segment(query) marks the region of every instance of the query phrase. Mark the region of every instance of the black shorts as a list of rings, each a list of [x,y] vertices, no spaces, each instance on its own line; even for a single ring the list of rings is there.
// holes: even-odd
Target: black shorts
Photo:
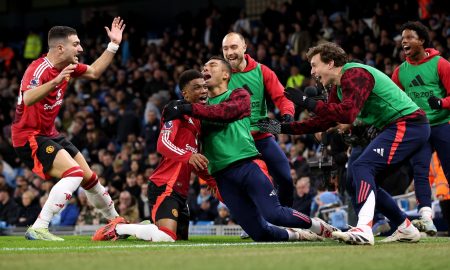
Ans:
[[[14,148],[18,156],[25,164],[28,167],[37,175],[44,179],[49,179],[49,176],[45,174],[50,170],[52,166],[57,153],[59,150],[64,149],[74,158],[80,151],[70,142],[61,135],[53,138],[43,136],[39,136],[31,137],[25,145],[21,147],[16,147]]]
[[[189,220],[189,209],[186,202],[186,199],[181,196],[177,192],[168,190],[167,185],[163,185],[159,187],[151,181],[149,181],[148,186],[148,197],[150,206],[152,221],[154,223],[161,219],[171,219],[177,221],[177,240],[188,240]]]

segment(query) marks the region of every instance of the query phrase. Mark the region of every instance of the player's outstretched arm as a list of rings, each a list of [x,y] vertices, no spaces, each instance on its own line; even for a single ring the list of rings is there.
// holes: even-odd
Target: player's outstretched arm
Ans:
[[[109,65],[111,63],[114,56],[117,51],[122,40],[123,30],[124,32],[125,26],[124,21],[119,17],[115,17],[112,23],[111,28],[105,27],[105,29],[110,39],[110,43],[109,43],[107,48],[104,52],[92,65],[88,66],[87,71],[81,76],[84,78],[93,80],[99,78]]]
[[[210,121],[227,123],[231,122],[250,116],[251,111],[250,102],[250,95],[247,90],[243,89],[236,89],[226,100],[218,104],[214,105],[204,105],[197,103],[192,105],[192,114],[193,116],[201,119]]]
[[[59,75],[52,80],[45,83],[39,86],[29,89],[21,89],[21,93],[23,90],[23,101],[26,106],[31,106],[46,97],[50,92],[54,90],[56,86],[60,84],[66,78],[70,77],[70,74],[74,72],[76,65],[72,64],[66,67],[61,71]],[[22,101],[19,95],[19,103]]]

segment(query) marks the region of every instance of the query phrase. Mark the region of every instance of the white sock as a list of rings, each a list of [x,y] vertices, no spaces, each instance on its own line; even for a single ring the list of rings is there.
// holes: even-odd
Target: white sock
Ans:
[[[321,235],[323,229],[321,223],[317,220],[315,218],[311,218],[311,228],[310,226],[309,230],[319,235]]]
[[[90,189],[86,191],[86,195],[89,202],[96,208],[100,211],[105,218],[109,220],[113,219],[119,215],[115,209],[114,207],[114,203],[109,194],[106,190],[105,187],[100,184],[100,182],[96,182],[98,183]]]
[[[375,207],[375,196],[373,191],[371,191],[368,196],[365,203],[364,203],[359,212],[358,217],[357,227],[363,229],[364,232],[368,231],[372,232],[371,229],[372,224],[374,215]]]
[[[432,218],[433,211],[432,210],[430,207],[422,207],[419,211],[419,213],[422,219],[431,220]]]
[[[122,235],[130,235],[134,236],[139,239],[156,242],[174,242],[173,238],[164,232],[159,230],[157,226],[153,224],[142,225],[140,224],[118,224],[116,227],[117,234]]]
[[[54,215],[60,212],[64,207],[67,201],[70,200],[73,193],[80,185],[83,178],[82,176],[70,176],[61,179],[50,191],[49,196],[40,213],[38,218],[32,226],[32,228],[48,228],[50,222]]]
[[[296,232],[296,231],[288,229],[286,229],[286,230],[288,234],[288,240],[290,241],[294,241],[299,240],[300,236],[299,238],[299,233]]]

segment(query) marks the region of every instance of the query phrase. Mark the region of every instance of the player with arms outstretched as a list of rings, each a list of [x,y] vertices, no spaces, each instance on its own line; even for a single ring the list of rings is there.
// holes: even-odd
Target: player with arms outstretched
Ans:
[[[46,202],[37,220],[27,231],[25,235],[26,239],[35,240],[63,241],[63,239],[52,234],[48,230],[49,223],[54,215],[61,211],[76,189],[81,185],[86,191],[89,201],[108,219],[114,219],[118,216],[110,196],[103,186],[98,182],[97,175],[92,171],[84,158],[77,148],[57,132],[54,122],[63,103],[63,99],[70,79],[79,77],[92,80],[98,79],[112,61],[122,39],[122,35],[125,25],[121,17],[115,17],[110,28],[105,27],[110,42],[107,48],[99,58],[91,65],[79,64],[79,56],[83,50],[75,29],[65,26],[55,26],[50,29],[48,35],[49,50],[47,54],[32,62],[25,72],[20,87],[16,115],[12,127],[12,138],[13,146],[20,159],[36,174],[44,179],[55,178],[61,179],[52,189]]]

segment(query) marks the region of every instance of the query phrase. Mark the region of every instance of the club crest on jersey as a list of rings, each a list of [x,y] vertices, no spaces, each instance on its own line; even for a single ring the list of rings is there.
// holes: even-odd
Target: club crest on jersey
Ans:
[[[49,154],[53,153],[55,149],[54,150],[54,146],[50,145],[46,147],[46,153]]]
[[[29,86],[28,84],[27,88],[30,89],[37,87],[39,84],[39,79],[37,77],[33,77],[30,81]]]
[[[164,125],[166,129],[171,129],[173,126],[173,122],[171,121],[166,121]]]
[[[173,216],[176,217],[178,217],[178,213],[177,209],[172,209],[172,211],[171,211]]]

